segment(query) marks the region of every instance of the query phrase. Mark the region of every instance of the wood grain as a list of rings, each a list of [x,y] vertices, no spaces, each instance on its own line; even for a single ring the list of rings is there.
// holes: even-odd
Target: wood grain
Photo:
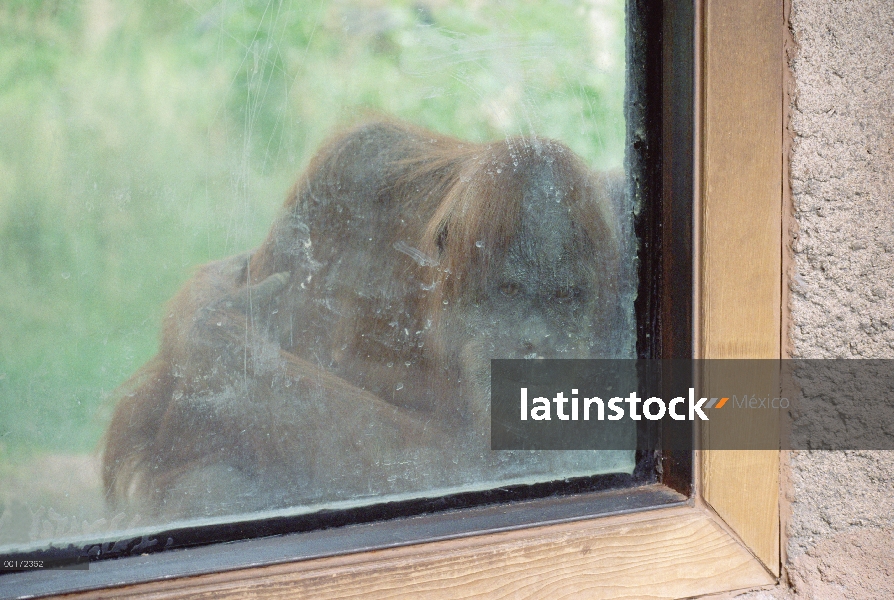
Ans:
[[[734,539],[700,508],[682,507],[419,545],[269,567],[105,590],[66,598],[211,598],[360,598],[367,600],[390,598],[442,598],[452,600],[467,598],[677,598],[771,584],[776,580]]]
[[[702,67],[702,191],[700,214],[700,273],[698,307],[700,357],[706,358],[780,358],[782,262],[782,132],[783,14],[780,0],[705,0],[704,5],[704,47]],[[703,497],[772,572],[779,573],[778,451],[716,451],[702,453]],[[772,433],[773,423],[762,422],[756,414],[754,428]],[[722,422],[707,426],[713,436],[725,435]]]

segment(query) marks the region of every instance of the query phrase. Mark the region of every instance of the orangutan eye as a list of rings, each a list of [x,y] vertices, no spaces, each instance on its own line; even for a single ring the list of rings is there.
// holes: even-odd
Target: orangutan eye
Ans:
[[[572,286],[567,287],[562,287],[555,290],[554,295],[554,299],[561,300],[571,300],[580,297],[582,293],[582,289]]]
[[[512,282],[508,282],[502,284],[499,289],[501,293],[509,297],[513,297],[517,295],[520,291],[520,286],[517,284]]]

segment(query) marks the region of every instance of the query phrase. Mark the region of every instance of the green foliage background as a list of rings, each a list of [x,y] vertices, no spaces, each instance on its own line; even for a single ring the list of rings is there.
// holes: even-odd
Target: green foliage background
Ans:
[[[624,0],[519,0],[515,2],[367,0],[362,2],[247,0],[1,0],[0,5],[0,463],[19,460],[38,452],[85,452],[97,447],[112,408],[111,392],[153,354],[165,303],[198,264],[260,244],[290,185],[321,142],[338,129],[375,114],[392,115],[441,132],[477,141],[534,133],[564,141],[596,168],[619,167],[623,158]]]

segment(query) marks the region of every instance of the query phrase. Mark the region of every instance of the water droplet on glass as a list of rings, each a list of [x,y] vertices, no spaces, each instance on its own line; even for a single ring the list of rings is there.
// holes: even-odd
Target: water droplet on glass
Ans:
[[[388,368],[392,368],[394,364],[393,362],[388,362],[387,365]]]
[[[62,272],[61,275],[63,279],[69,279],[71,275],[69,272]]]
[[[396,386],[395,389],[398,391],[403,389],[404,385],[404,384],[399,382]]]
[[[478,248],[482,248],[484,245],[483,241],[479,240],[475,242],[475,246]]]

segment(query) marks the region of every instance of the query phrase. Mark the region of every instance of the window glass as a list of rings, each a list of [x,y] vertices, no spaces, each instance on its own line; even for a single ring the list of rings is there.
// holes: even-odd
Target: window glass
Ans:
[[[260,511],[303,512],[633,470],[634,452],[492,452],[489,448],[489,361],[493,358],[631,358],[635,347],[632,209],[624,191],[624,0],[570,0],[499,2],[425,0],[299,1],[197,0],[166,2],[13,0],[0,5],[0,550],[32,548],[198,517],[225,518]]]

